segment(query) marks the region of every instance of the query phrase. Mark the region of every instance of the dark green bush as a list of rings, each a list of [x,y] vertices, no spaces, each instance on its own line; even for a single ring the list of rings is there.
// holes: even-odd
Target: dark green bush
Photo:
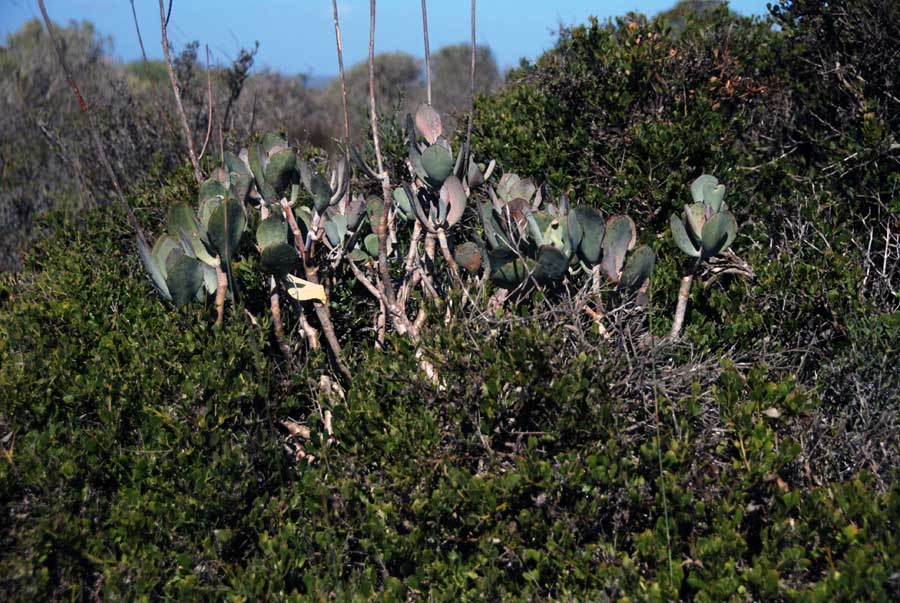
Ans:
[[[295,464],[277,424],[288,416],[318,426],[317,362],[287,376],[247,341],[265,349],[266,339],[238,319],[215,332],[203,307],[173,312],[152,296],[133,256],[130,238],[109,215],[93,213],[81,227],[52,224],[54,235],[39,245],[22,277],[5,277],[0,332],[0,423],[6,456],[0,468],[4,521],[0,585],[6,599],[89,598],[94,592],[104,599],[163,598],[385,598],[662,598],[725,599],[869,597],[886,600],[895,592],[897,488],[880,491],[863,473],[844,483],[820,484],[797,466],[808,451],[801,434],[822,399],[771,369],[699,365],[691,372],[662,378],[658,436],[648,371],[633,372],[642,363],[588,335],[577,354],[567,329],[525,324],[499,328],[458,323],[429,333],[424,351],[449,380],[441,391],[420,378],[411,346],[398,338],[384,352],[358,350],[345,402],[333,404],[336,445],[315,437],[305,445],[320,461]]]

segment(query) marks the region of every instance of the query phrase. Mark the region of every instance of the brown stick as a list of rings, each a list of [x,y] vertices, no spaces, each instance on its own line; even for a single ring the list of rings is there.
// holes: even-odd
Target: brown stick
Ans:
[[[669,338],[673,341],[679,341],[683,326],[692,282],[694,275],[692,269],[689,273],[682,277],[679,292],[675,316]]]
[[[167,36],[167,20],[163,0],[159,0],[161,27],[161,43],[168,72],[175,98],[177,110],[179,115],[184,135],[187,143],[189,155],[194,171],[197,182],[202,183],[203,177],[194,147],[193,138],[183,105],[178,81],[171,61]]]
[[[429,106],[432,104],[432,89],[431,66],[428,26],[426,0],[421,0],[423,27],[424,41],[425,59],[427,102]]]
[[[123,193],[117,177],[106,154],[104,146],[98,134],[98,128],[94,122],[93,115],[90,111],[67,64],[61,47],[57,39],[43,0],[37,0],[55,52],[67,79],[68,83],[74,94],[83,113],[85,113],[88,120],[90,134],[98,157],[112,183],[113,187],[118,199],[125,210],[128,221],[134,230],[139,241],[146,244],[146,239],[138,221],[131,207]]]
[[[451,275],[451,279],[455,285],[457,285],[464,290],[464,288],[460,278],[458,266],[450,250],[445,231],[443,228],[437,230],[437,236],[442,255],[449,268]]]
[[[349,115],[345,74],[343,62],[342,45],[338,11],[337,0],[333,0],[333,17],[335,29],[336,43],[342,99],[345,144],[347,145],[346,154],[348,161],[350,152],[349,147],[350,132],[349,123]]]

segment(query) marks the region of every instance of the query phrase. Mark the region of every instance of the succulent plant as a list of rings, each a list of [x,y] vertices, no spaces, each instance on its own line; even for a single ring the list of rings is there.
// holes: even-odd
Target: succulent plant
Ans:
[[[289,146],[287,142],[277,134],[270,132],[264,135],[260,143],[251,144],[246,152],[242,152],[242,156],[246,158],[246,165],[252,173],[256,188],[264,203],[277,204],[281,198],[288,197],[295,198],[300,176],[296,154]]]
[[[491,201],[479,205],[486,241],[461,245],[457,251],[461,264],[469,270],[476,270],[486,261],[492,282],[503,288],[516,288],[530,278],[541,284],[561,280],[570,269],[587,268],[598,264],[609,280],[623,289],[633,291],[645,287],[655,262],[654,252],[645,246],[635,250],[636,230],[633,221],[626,216],[614,216],[605,221],[597,210],[586,207],[571,207],[565,194],[556,202],[544,203],[547,194],[531,182],[514,174],[503,174],[496,191],[489,188]],[[473,245],[481,249],[490,248],[480,263],[476,261]]]
[[[273,212],[260,222],[256,231],[256,242],[260,250],[260,264],[263,271],[277,277],[283,277],[292,271],[298,260],[298,255],[295,247],[288,242],[288,225],[283,216],[278,212]]]
[[[320,214],[324,214],[327,209],[336,205],[347,197],[351,173],[349,164],[343,156],[331,166],[329,179],[315,171],[304,160],[298,160],[299,172],[304,186],[312,197],[314,209]]]
[[[415,186],[406,186],[395,189],[393,196],[399,214],[406,220],[413,216],[419,220],[428,232],[435,232],[439,229],[448,230],[460,221],[467,205],[470,189],[484,182],[484,174],[473,162],[467,167],[467,175],[463,174],[462,165],[464,153],[461,149],[454,161],[451,145],[442,134],[443,126],[440,114],[428,104],[419,104],[414,118],[408,115],[407,122],[409,152],[408,157],[416,178]],[[424,142],[418,141],[417,131],[423,136]]]
[[[714,256],[728,249],[735,239],[737,231],[736,220],[724,202],[725,188],[714,176],[704,174],[697,178],[690,187],[693,203],[685,206],[684,215],[673,214],[670,218],[670,226],[675,243],[683,252],[692,257],[706,259]]]
[[[141,260],[155,287],[162,297],[180,307],[192,301],[202,299],[205,293],[211,294],[216,291],[217,282],[216,267],[220,265],[219,256],[214,256],[216,249],[205,226],[198,219],[190,207],[184,204],[178,204],[171,207],[168,213],[168,233],[161,236],[150,250],[142,240],[137,241]]]
[[[418,106],[414,117],[407,115],[407,128],[409,139],[409,159],[418,177],[433,190],[439,190],[447,178],[452,174],[459,172],[456,164],[461,162],[462,156],[461,151],[455,162],[450,144],[442,134],[443,128],[442,120],[439,113],[431,106],[423,103]],[[421,133],[425,141],[421,143],[417,140],[416,131]]]

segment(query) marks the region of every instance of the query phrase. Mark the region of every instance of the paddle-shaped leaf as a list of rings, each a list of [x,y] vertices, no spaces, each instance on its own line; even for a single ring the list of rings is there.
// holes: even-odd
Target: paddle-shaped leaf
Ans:
[[[153,284],[162,297],[168,301],[172,300],[166,281],[166,275],[164,271],[164,263],[162,269],[154,259],[146,244],[141,239],[137,239],[138,249],[141,261],[150,277]],[[154,248],[155,251],[160,244],[158,241]],[[177,243],[171,241],[176,247]],[[164,238],[171,240],[169,237]]]
[[[429,105],[423,103],[418,106],[415,116],[415,123],[416,127],[430,145],[433,145],[442,134],[442,121],[439,113]]]
[[[619,281],[627,252],[634,247],[636,239],[636,227],[630,217],[623,215],[611,217],[606,224],[606,230],[603,240],[603,258],[600,267],[610,280],[615,283]]]
[[[225,198],[215,209],[210,216],[208,233],[211,244],[225,262],[231,262],[241,237],[246,227],[246,216],[242,203],[230,198]]]
[[[329,205],[333,192],[327,180],[321,174],[316,173],[312,175],[310,183],[310,191],[312,195],[315,209],[321,214]]]
[[[645,245],[634,250],[629,256],[622,273],[618,288],[633,292],[641,288],[649,278],[655,265],[655,254],[651,248]]]
[[[427,148],[421,157],[422,166],[427,176],[426,182],[435,189],[439,188],[451,173],[453,169],[453,158],[449,151],[438,145],[434,145]]]
[[[471,273],[476,273],[480,268],[483,262],[483,252],[480,246],[473,242],[466,242],[457,246],[454,252],[454,258],[457,263]]]
[[[491,280],[499,287],[507,289],[515,289],[520,285],[534,272],[536,265],[533,260],[526,258],[516,258],[501,264],[497,264],[492,253],[490,262],[493,270],[491,274]]]
[[[203,285],[202,265],[199,261],[176,250],[170,254],[167,263],[167,275],[166,282],[173,302],[177,306],[186,305],[195,299],[199,288]]]
[[[271,215],[260,222],[256,232],[256,237],[257,245],[263,250],[271,246],[287,242],[288,225],[282,217],[278,215]]]
[[[581,239],[577,248],[579,257],[589,265],[597,264],[600,260],[603,249],[602,245],[606,228],[601,213],[595,209],[587,207],[577,207],[572,210],[569,218],[574,217],[577,221],[579,229],[582,233]]]
[[[260,265],[264,272],[280,277],[290,272],[296,264],[298,257],[297,252],[292,246],[287,243],[275,243],[264,248],[261,255]]]
[[[701,203],[704,201],[703,190],[706,184],[710,183],[714,186],[718,185],[718,181],[713,175],[703,174],[692,182],[690,189],[692,198],[695,203]]]
[[[686,254],[692,257],[700,257],[700,250],[695,246],[692,240],[688,234],[683,223],[682,219],[675,214],[670,216],[670,228],[676,245]]]
[[[727,250],[736,237],[737,225],[734,216],[729,212],[720,212],[715,214],[708,220],[703,229],[702,236],[703,257],[711,257],[723,251]]]
[[[685,205],[685,217],[688,228],[688,233],[695,241],[699,242],[702,235],[702,231],[707,219],[707,206],[702,203],[696,203]]]
[[[559,280],[565,275],[568,268],[568,258],[560,249],[552,245],[543,245],[539,250],[537,265],[535,272],[535,278],[538,282],[543,283]]]
[[[447,177],[440,191],[440,197],[448,208],[446,218],[448,227],[453,227],[462,217],[466,208],[467,198],[461,181],[455,176],[451,176]]]
[[[267,184],[271,186],[279,197],[285,197],[289,192],[292,185],[299,182],[299,173],[297,169],[297,159],[296,154],[291,150],[287,149],[276,153],[270,157],[265,169],[265,180]]]

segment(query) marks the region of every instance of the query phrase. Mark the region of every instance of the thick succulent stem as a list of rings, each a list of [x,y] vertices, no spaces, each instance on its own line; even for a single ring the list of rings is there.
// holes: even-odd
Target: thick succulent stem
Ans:
[[[444,229],[439,229],[437,235],[441,250],[445,261],[448,265],[451,275],[451,279],[453,283],[461,292],[465,301],[472,304],[474,307],[475,303],[471,297],[461,277],[458,265],[450,250]]]
[[[335,366],[345,377],[350,378],[351,374],[342,359],[342,350],[330,314],[328,306],[318,301],[312,301],[313,307],[322,329]],[[319,284],[318,269],[308,260],[312,255],[311,239],[306,242],[310,243],[309,248],[303,241],[302,234],[290,203],[284,200],[282,204],[288,225],[294,237],[295,247],[301,256],[305,275],[307,280],[315,284]]]
[[[682,277],[679,292],[674,320],[669,337],[671,341],[679,341],[683,327],[690,291],[694,275],[693,269],[689,273]]]
[[[303,335],[307,342],[309,349],[314,350],[320,349],[319,337],[317,331],[308,321],[305,313],[301,312],[299,316],[299,327],[303,334]]]
[[[203,178],[193,141],[193,135],[190,128],[183,105],[180,90],[180,86],[173,67],[170,55],[167,34],[167,19],[163,0],[159,0],[159,4],[161,25],[161,42],[165,60],[176,103],[176,106],[188,148],[189,157],[193,167],[195,176],[198,184],[202,182]]]
[[[411,237],[410,244],[404,265],[404,280],[398,295],[398,304],[405,307],[410,294],[416,283],[415,273],[416,260],[418,253],[418,244],[421,237],[422,229],[420,221],[416,221],[414,225]]]
[[[454,283],[459,284],[460,279],[458,266],[449,248],[449,245],[446,236],[446,232],[442,229],[438,229],[437,236],[439,242],[441,251],[445,261],[448,265]]]
[[[326,343],[331,354],[335,367],[348,379],[353,376],[342,360],[342,350],[330,315],[330,311],[327,305],[323,304],[317,300],[313,300],[312,305],[324,334]],[[305,275],[307,280],[315,284],[319,284],[318,271],[315,267],[304,262]]]
[[[217,316],[215,326],[221,326],[224,320],[224,316],[226,296],[228,285],[227,275],[221,266],[216,266],[217,287],[216,291],[215,304],[216,312]]]
[[[378,263],[381,280],[380,287],[388,301],[389,308],[395,308],[396,300],[388,266],[387,257],[388,217],[392,201],[389,177],[385,170],[381,151],[375,93],[375,58],[374,45],[376,4],[375,0],[370,0],[370,32],[368,65],[369,77],[369,88],[370,120],[376,157],[378,173],[382,183],[383,203],[380,222],[377,228],[378,244]]]
[[[270,276],[270,304],[273,320],[273,325],[276,341],[283,357],[289,364],[292,357],[290,346],[286,343],[281,311],[280,300],[275,279]]]
[[[385,340],[386,330],[386,322],[387,310],[383,302],[379,302],[379,312],[376,318],[375,324],[376,338],[376,349],[383,349],[383,345]]]

